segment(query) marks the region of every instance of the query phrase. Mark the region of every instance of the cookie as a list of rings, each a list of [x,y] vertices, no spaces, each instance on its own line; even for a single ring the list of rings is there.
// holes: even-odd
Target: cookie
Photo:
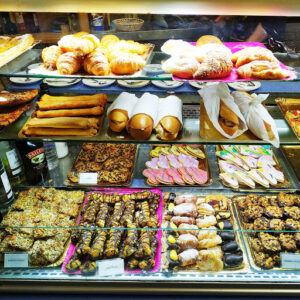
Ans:
[[[162,147],[160,152],[162,152],[160,153],[166,156],[170,154],[170,147]]]
[[[166,170],[169,176],[171,176],[176,184],[183,185],[185,185],[185,181],[183,180],[182,176],[178,171],[176,168],[170,168],[166,169]]]
[[[266,155],[261,156],[258,160],[258,165],[259,167],[270,166],[275,166],[276,164],[276,162],[274,160],[272,156]]]
[[[194,181],[199,184],[203,184],[207,182],[208,178],[208,176],[207,172],[201,169],[193,167],[188,167],[186,168],[185,168],[188,174],[191,175]]]
[[[158,179],[157,181],[156,176],[158,173],[164,171],[161,169],[157,170],[151,169],[145,169],[145,171],[144,169],[142,173],[146,178],[147,176],[147,183],[148,181],[155,185],[159,184]]]
[[[272,185],[276,185],[277,183],[277,181],[274,175],[273,173],[272,175],[272,169],[268,167],[264,166],[266,167],[264,167],[257,169],[257,173],[258,171],[260,175],[264,178]]]
[[[149,161],[148,160],[145,164],[147,168],[154,169],[159,169],[159,166],[157,164],[159,160],[159,158],[155,157],[153,158]]]
[[[247,172],[245,171],[234,164],[224,160],[219,160],[218,164],[219,164],[220,171],[223,173],[228,173],[226,174],[234,175],[235,170],[236,171]]]
[[[177,150],[181,153],[185,155],[189,155],[188,151],[187,151],[185,146],[177,146]]]
[[[180,154],[178,157],[179,162],[185,167],[195,167],[197,168],[199,164],[198,160],[188,155]]]
[[[230,174],[224,173],[220,173],[219,175],[220,179],[224,181],[225,185],[229,186],[236,189],[240,186],[239,185],[237,178]]]
[[[161,151],[162,147],[158,146],[160,147],[157,147],[150,151],[150,156],[153,157],[159,157],[161,155]]]
[[[186,147],[187,152],[192,155],[196,156],[197,158],[204,159],[205,157],[205,155],[201,149],[198,148],[200,147],[188,145]]]
[[[180,152],[179,152],[176,145],[172,145],[172,147],[170,149],[170,153],[176,156],[178,156],[182,153]]]
[[[192,177],[193,176],[190,176],[186,170],[186,168],[184,167],[180,167],[182,168],[178,168],[178,170],[181,174],[183,179],[186,183],[192,185],[190,184],[195,184],[195,182]]]
[[[242,161],[251,169],[253,169],[257,167],[258,161],[256,158],[249,156],[241,156]]]
[[[231,162],[239,167],[247,171],[249,170],[249,167],[239,158],[233,155],[228,151],[224,151],[224,150],[222,151],[216,151],[216,155],[222,159],[226,160],[230,162]]]
[[[165,169],[170,167],[168,161],[167,157],[163,155],[160,155],[159,159],[157,163],[157,165],[161,168]]]
[[[167,169],[163,169],[161,173],[160,171],[156,176],[157,181],[159,181],[159,182],[164,184],[173,185],[175,183],[172,176],[168,175],[167,171],[165,170]]]
[[[253,169],[248,172],[248,176],[257,183],[266,188],[269,188],[269,182],[263,177],[258,173],[256,169]]]
[[[255,183],[248,175],[244,173],[239,171],[235,171],[235,175],[239,183],[241,183],[246,185],[252,188],[255,188]]]
[[[167,157],[168,161],[170,166],[174,168],[178,168],[182,166],[182,165],[178,159],[177,156],[173,155],[174,154],[169,154]]]

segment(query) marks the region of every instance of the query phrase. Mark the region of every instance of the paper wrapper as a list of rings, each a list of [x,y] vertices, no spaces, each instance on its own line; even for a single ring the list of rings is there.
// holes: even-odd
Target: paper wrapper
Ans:
[[[109,116],[109,115],[112,110],[119,109],[124,110],[128,112],[128,118],[130,118],[131,113],[138,100],[138,98],[133,94],[128,93],[126,92],[122,92],[109,107],[107,111],[107,116]]]
[[[208,115],[212,123],[217,130],[225,137],[231,139],[238,137],[248,129],[246,122],[243,116],[230,93],[228,86],[224,83],[220,83],[218,84],[205,87],[197,92],[202,96],[205,108]],[[237,131],[231,136],[224,132],[224,131],[219,124],[218,119],[219,119],[220,103],[220,99],[226,105],[238,116],[239,120],[239,126]]]
[[[181,128],[183,124],[182,117],[182,100],[177,97],[173,95],[172,95],[165,98],[159,99],[159,104],[157,117],[154,126],[155,128],[161,119],[167,116],[173,116],[177,118],[181,124]]]
[[[151,117],[153,121],[153,125],[154,124],[157,118],[158,109],[159,105],[159,98],[155,95],[148,93],[144,93],[140,99],[138,99],[138,100],[132,111],[131,115],[129,117],[130,119],[134,116],[138,114],[145,114]]]
[[[273,118],[270,115],[266,109],[261,103],[267,99],[268,94],[259,94],[261,95],[252,94],[251,96],[243,92],[236,91],[232,93],[235,102],[238,106],[246,121],[248,127],[250,131],[258,137],[265,141],[269,142],[277,148],[279,147],[279,137],[276,125]],[[270,140],[268,133],[266,129],[263,120],[270,125],[275,138]]]

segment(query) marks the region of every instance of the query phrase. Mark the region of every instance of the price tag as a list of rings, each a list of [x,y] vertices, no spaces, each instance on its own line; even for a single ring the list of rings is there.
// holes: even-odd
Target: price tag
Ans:
[[[124,260],[120,258],[116,258],[114,259],[109,259],[98,261],[97,262],[98,270],[98,274],[102,276],[110,276],[124,273]]]
[[[5,253],[4,256],[4,268],[27,268],[28,266],[28,253]]]
[[[89,172],[91,173],[79,173],[79,184],[88,184],[92,185],[97,184],[98,173],[93,173]]]
[[[300,254],[294,253],[280,253],[281,257],[281,266],[282,268],[295,269],[300,269]]]

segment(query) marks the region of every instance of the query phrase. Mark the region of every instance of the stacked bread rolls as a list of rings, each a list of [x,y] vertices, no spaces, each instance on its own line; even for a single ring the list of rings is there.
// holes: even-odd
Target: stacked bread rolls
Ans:
[[[173,140],[177,138],[182,128],[182,102],[177,96],[170,96],[161,100],[156,96],[149,93],[143,94],[141,98],[138,99],[135,95],[124,92],[116,99],[108,109],[107,113],[110,129],[115,132],[121,132],[126,128],[129,134],[136,140],[144,140],[149,138],[154,128],[157,138],[165,140]]]
[[[118,36],[112,35],[106,35],[102,37],[101,41],[94,35],[83,32],[64,36],[58,42],[58,46],[54,45],[43,49],[42,54],[43,64],[46,69],[51,70],[58,70],[59,73],[63,75],[70,75],[76,73],[83,67],[87,73],[98,76],[106,76],[112,73],[118,75],[130,75],[142,69],[146,63],[143,56],[147,48],[145,45],[132,41],[119,40]]]

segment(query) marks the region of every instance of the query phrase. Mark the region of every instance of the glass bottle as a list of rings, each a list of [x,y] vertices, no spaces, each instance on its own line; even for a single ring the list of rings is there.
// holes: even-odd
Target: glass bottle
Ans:
[[[4,166],[0,158],[0,210],[3,210],[9,206],[14,200],[14,196],[8,177]]]

